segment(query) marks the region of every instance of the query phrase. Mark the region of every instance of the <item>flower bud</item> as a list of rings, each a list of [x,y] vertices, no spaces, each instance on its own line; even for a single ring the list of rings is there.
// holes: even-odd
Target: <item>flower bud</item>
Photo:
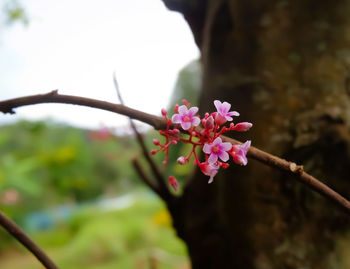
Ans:
[[[151,153],[153,155],[155,155],[157,152],[157,150],[152,150]]]
[[[183,99],[182,102],[186,107],[190,107],[192,105],[185,99]]]
[[[177,160],[178,163],[182,165],[186,163],[186,160],[184,156],[180,156]]]
[[[161,114],[164,116],[168,115],[167,114],[167,110],[163,108],[161,111]]]
[[[157,139],[153,139],[153,144],[157,146],[160,144],[159,140]]]
[[[174,113],[178,114],[179,113],[178,110],[179,106],[177,103],[174,108]]]
[[[177,191],[179,186],[177,181],[175,177],[173,176],[169,176],[168,181],[169,185],[176,191]]]
[[[222,169],[223,167],[225,169],[229,167],[229,164],[227,163],[222,163],[221,167],[222,165]]]
[[[234,129],[234,130],[244,132],[242,131],[246,131],[249,130],[253,125],[253,124],[248,122],[243,122],[236,124],[235,128]]]
[[[226,123],[227,122],[226,118],[221,115],[220,113],[216,113],[215,117],[215,121],[218,125],[222,125]]]
[[[176,145],[178,143],[177,140],[173,139],[173,141],[172,139],[170,143]]]
[[[214,119],[211,115],[210,117],[208,117],[204,125],[205,128],[209,130],[213,129],[214,127]]]

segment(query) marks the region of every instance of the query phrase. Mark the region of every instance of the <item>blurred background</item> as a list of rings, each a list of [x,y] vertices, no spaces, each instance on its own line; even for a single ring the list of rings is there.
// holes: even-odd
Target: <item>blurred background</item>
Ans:
[[[125,118],[114,114],[86,108],[52,104],[17,109],[16,115],[0,115],[0,209],[14,220],[63,268],[188,268],[189,264],[184,243],[177,238],[171,226],[171,219],[163,203],[141,182],[131,166],[130,160],[140,155],[140,150],[132,135]],[[126,105],[153,114],[158,114],[163,107],[167,108],[184,97],[194,102],[198,93],[200,68],[197,60],[199,53],[187,24],[181,14],[168,11],[160,0],[108,0],[101,2],[94,1],[0,0],[0,100],[27,95],[43,93],[56,89],[63,94],[78,95],[113,102],[118,102],[112,78],[115,71]],[[0,268],[43,268],[36,260],[4,231],[0,229]],[[138,127],[144,131],[149,145],[157,133],[141,123]],[[176,172],[180,178],[189,172],[186,167],[170,166],[166,173]],[[156,156],[160,163],[163,156]],[[183,150],[179,146],[175,152]]]

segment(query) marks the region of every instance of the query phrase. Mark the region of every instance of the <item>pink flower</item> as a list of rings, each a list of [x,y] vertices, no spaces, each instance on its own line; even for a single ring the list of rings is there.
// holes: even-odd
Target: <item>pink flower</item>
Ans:
[[[229,152],[233,158],[233,161],[238,164],[242,165],[246,165],[248,161],[246,157],[246,155],[251,144],[251,141],[249,140],[244,143],[245,144],[237,145],[233,145],[231,151]]]
[[[191,128],[191,126],[197,126],[200,122],[200,118],[196,116],[193,116],[198,112],[198,108],[196,107],[192,107],[189,109],[184,105],[183,105],[178,108],[178,114],[174,114],[172,117],[172,122],[175,123],[180,123],[182,128],[185,130],[187,130]]]
[[[218,171],[220,167],[217,163],[213,164],[211,164],[207,162],[203,163],[200,163],[199,165],[201,170],[205,175],[210,176],[208,183],[209,184],[213,182],[214,178]]]
[[[215,163],[218,159],[219,156],[221,160],[225,162],[229,159],[229,156],[227,152],[225,152],[231,150],[232,146],[232,144],[228,142],[224,142],[223,144],[221,137],[217,137],[213,142],[212,144],[205,144],[203,148],[204,153],[209,154],[210,154],[209,159],[208,157],[208,162],[211,164]]]
[[[230,111],[231,106],[232,105],[227,102],[223,102],[222,104],[219,100],[215,100],[214,103],[215,106],[217,110],[216,120],[221,122],[224,121],[231,121],[233,120],[231,116],[239,116],[239,113],[235,111],[228,112]]]

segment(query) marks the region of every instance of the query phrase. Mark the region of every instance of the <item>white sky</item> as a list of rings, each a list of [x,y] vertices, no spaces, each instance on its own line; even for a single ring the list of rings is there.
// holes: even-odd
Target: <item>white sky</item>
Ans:
[[[160,114],[160,110],[168,104],[179,70],[190,61],[200,56],[189,28],[182,16],[178,13],[168,11],[160,0],[26,0],[21,2],[25,6],[30,18],[29,28],[18,24],[0,31],[0,100],[21,96],[47,92],[56,89],[63,94],[78,95],[113,102],[118,102],[113,84],[112,74],[115,70],[125,103],[129,106],[153,114]],[[37,119],[52,118],[61,122],[67,122],[78,127],[97,128],[103,124],[111,127],[126,124],[125,118],[114,114],[93,109],[66,105],[45,105],[17,108],[15,116],[0,114],[0,123],[21,119]]]

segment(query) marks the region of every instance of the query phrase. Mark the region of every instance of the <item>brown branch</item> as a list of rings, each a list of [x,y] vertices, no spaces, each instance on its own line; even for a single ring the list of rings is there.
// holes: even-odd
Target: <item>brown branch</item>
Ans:
[[[0,225],[15,238],[34,255],[42,264],[45,268],[50,269],[58,269],[58,268],[54,263],[36,243],[31,240],[21,229],[18,225],[8,218],[1,212],[0,213]]]
[[[132,162],[133,165],[136,171],[144,183],[149,187],[157,194],[163,199],[164,197],[163,193],[156,187],[152,181],[147,175],[144,171],[142,167],[137,159],[133,159]]]
[[[138,131],[135,124],[134,123],[130,117],[129,118],[130,124],[134,132],[143,154],[150,167],[157,182],[158,186],[156,186],[156,187],[161,194],[162,192],[162,196],[165,201],[169,201],[169,200],[172,196],[166,184],[165,183],[165,179],[159,170],[157,166],[151,157],[149,153],[149,151],[145,143],[143,136]],[[113,79],[115,88],[119,99],[121,104],[125,105],[122,97],[120,91],[118,83],[115,74],[113,74]]]
[[[164,129],[166,126],[166,121],[162,118],[120,105],[102,101],[87,98],[58,94],[56,90],[47,94],[29,96],[3,101],[0,102],[0,111],[7,113],[14,113],[13,109],[22,106],[44,103],[61,103],[81,105],[105,110],[121,114],[140,121],[147,123],[157,129]],[[250,147],[248,154],[249,157],[265,164],[279,169],[295,175],[298,180],[308,186],[315,191],[332,201],[350,214],[350,202],[326,185],[304,171],[301,166],[296,166],[293,162],[289,162],[280,158],[265,152],[254,147]],[[239,144],[242,142],[222,136],[223,139],[232,143],[233,144]]]

